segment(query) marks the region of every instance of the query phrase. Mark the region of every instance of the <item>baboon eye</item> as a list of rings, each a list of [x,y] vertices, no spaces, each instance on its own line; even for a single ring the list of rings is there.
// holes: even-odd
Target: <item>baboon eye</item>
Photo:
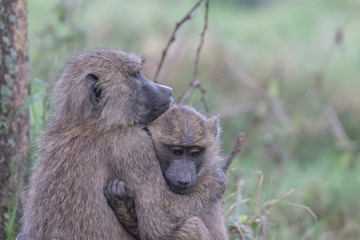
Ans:
[[[193,148],[191,148],[189,152],[191,157],[194,158],[198,158],[201,154],[203,150],[201,148],[195,147]]]
[[[136,71],[132,73],[129,75],[135,78],[139,78],[140,76],[140,71]]]

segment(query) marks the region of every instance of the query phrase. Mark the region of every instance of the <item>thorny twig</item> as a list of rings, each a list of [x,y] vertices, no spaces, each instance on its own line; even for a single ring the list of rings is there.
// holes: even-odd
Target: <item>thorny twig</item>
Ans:
[[[231,152],[222,168],[223,171],[226,172],[228,168],[234,159],[236,155],[240,152],[242,144],[243,144],[245,138],[243,133],[241,132],[237,135],[236,139],[235,144]]]
[[[199,81],[197,77],[198,73],[198,68],[200,55],[202,47],[204,43],[204,38],[206,31],[208,27],[208,20],[209,4],[209,0],[206,0],[205,7],[205,21],[203,29],[200,35],[200,42],[197,49],[193,76],[193,80],[188,84],[188,86],[183,93],[179,98],[177,101],[177,104],[181,105],[185,103],[185,102],[189,97],[191,93],[195,88],[199,88],[202,94],[202,100],[204,104],[205,110],[207,110],[208,111],[206,102],[203,98],[205,91],[201,86]]]
[[[193,12],[196,10],[203,0],[199,0],[194,6],[184,17],[184,18],[177,23],[176,24],[174,29],[166,46],[163,50],[162,52],[162,56],[157,68],[154,79],[154,82],[158,83],[158,79],[159,73],[163,65],[164,60],[166,56],[168,49],[169,51],[170,46],[175,40],[176,39],[175,36],[180,26],[186,22],[186,21],[191,19]]]

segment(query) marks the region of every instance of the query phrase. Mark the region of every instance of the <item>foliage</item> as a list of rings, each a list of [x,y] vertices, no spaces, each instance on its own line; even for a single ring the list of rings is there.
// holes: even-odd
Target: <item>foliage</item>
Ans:
[[[360,220],[360,213],[354,210],[360,208],[359,197],[360,150],[359,146],[360,132],[356,115],[360,110],[358,103],[360,85],[358,80],[360,59],[360,33],[358,29],[360,4],[357,0],[281,1],[274,0],[248,8],[240,3],[247,1],[210,2],[209,25],[201,55],[198,77],[206,91],[205,98],[211,111],[223,115],[223,154],[229,153],[238,131],[244,131],[246,140],[241,153],[230,167],[228,174],[228,190],[224,199],[224,208],[232,239],[358,239],[360,235],[357,225]],[[148,58],[144,73],[152,77],[175,23],[192,7],[193,1],[176,2],[167,0],[137,1],[55,1],[34,0],[29,2],[30,59],[32,80],[30,104],[33,140],[49,115],[48,101],[48,90],[65,60],[73,54],[95,47],[112,47],[143,54]],[[195,53],[203,23],[203,14],[199,11],[187,25],[178,33],[176,42],[169,50],[164,83],[174,88],[175,99],[179,96],[191,80]],[[204,111],[200,92],[194,92],[188,102],[199,110]],[[259,188],[259,172],[263,179]]]

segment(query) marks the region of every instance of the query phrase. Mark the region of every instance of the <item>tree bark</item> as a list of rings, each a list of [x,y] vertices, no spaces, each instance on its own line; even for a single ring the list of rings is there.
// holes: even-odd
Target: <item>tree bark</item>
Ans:
[[[18,225],[21,194],[23,188],[26,169],[28,160],[29,142],[29,115],[26,102],[28,97],[29,85],[28,80],[29,76],[28,59],[27,15],[27,0],[0,0],[0,88],[0,239],[13,239],[17,232]]]

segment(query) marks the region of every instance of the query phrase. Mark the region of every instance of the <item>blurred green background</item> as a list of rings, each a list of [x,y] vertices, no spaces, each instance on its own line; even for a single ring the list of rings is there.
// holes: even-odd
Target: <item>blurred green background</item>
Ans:
[[[245,144],[228,171],[228,189],[224,199],[224,210],[231,239],[360,239],[360,150],[359,146],[360,82],[360,2],[356,0],[211,0],[210,4],[209,25],[201,54],[198,77],[206,91],[205,98],[212,113],[222,115],[222,144],[224,159],[228,155],[234,144],[237,133],[241,131],[245,133]],[[196,1],[154,0],[147,1],[103,0],[66,0],[60,1],[28,0],[31,83],[31,135],[33,142],[48,116],[48,97],[49,89],[61,67],[69,57],[85,50],[100,47],[118,48],[145,56],[147,61],[144,71],[145,76],[152,79],[164,48],[176,23],[186,14]],[[181,27],[167,57],[161,76],[165,84],[173,88],[176,100],[192,79],[196,51],[204,21],[204,2],[194,15],[192,20]],[[204,113],[200,92],[196,89],[187,103]]]

